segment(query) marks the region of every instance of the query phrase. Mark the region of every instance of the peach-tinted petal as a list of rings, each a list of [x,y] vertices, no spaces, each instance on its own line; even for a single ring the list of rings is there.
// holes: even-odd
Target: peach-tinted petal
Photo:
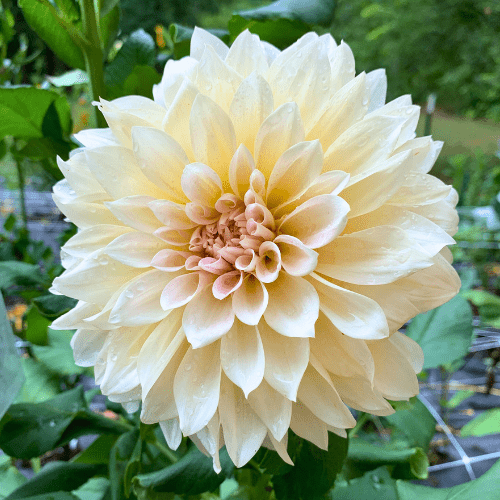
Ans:
[[[232,307],[230,296],[220,301],[213,296],[212,287],[213,286],[209,285],[195,296],[187,305],[183,317],[183,326],[188,340],[192,346],[196,349],[210,344],[224,335],[229,331],[233,324],[235,317]]]
[[[212,290],[215,298],[222,300],[230,294],[237,290],[242,284],[243,280],[243,273],[237,270],[235,271],[231,271],[219,276],[214,282]]]
[[[263,283],[270,283],[276,280],[281,269],[281,258],[280,251],[277,245],[270,241],[265,241],[260,245],[259,252],[259,257],[256,264],[256,277]]]
[[[203,288],[211,281],[211,277],[203,272],[189,272],[175,277],[165,285],[161,293],[160,303],[163,310],[167,310],[180,307],[186,304]]]
[[[283,234],[275,238],[274,242],[279,249],[281,256],[281,263],[285,271],[289,274],[295,276],[304,276],[312,272],[316,268],[318,257],[317,253],[302,243],[299,239],[289,235]]]
[[[232,308],[237,318],[244,323],[250,325],[254,325],[258,324],[267,306],[269,298],[267,290],[263,284],[253,275],[247,275],[244,279],[241,285],[232,295]]]

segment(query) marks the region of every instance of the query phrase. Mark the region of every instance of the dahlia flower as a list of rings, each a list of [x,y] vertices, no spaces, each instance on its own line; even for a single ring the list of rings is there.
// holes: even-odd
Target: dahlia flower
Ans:
[[[154,100],[133,96],[97,103],[110,128],[81,131],[75,136],[82,145],[67,161],[57,160],[65,179],[54,186],[54,203],[80,229],[60,251],[65,272],[54,280],[53,291],[80,300],[75,308],[54,322],[53,328],[76,329],[72,342],[76,363],[95,367],[96,381],[105,395],[132,411],[142,402],[141,420],[149,424],[159,422],[170,447],[176,449],[184,434],[214,460],[214,469],[219,470],[218,451],[224,444],[237,467],[246,464],[262,445],[276,450],[287,463],[287,429],[325,449],[329,431],[342,435],[356,423],[349,408],[384,416],[394,412],[387,400],[406,400],[418,393],[417,375],[423,362],[421,347],[397,330],[413,316],[442,304],[456,294],[460,284],[447,248],[457,228],[456,192],[428,173],[443,145],[429,137],[415,138],[419,110],[407,95],[385,104],[386,80],[383,69],[355,75],[354,57],[345,42],[337,45],[330,35],[307,34],[283,52],[245,30],[230,47],[204,30],[195,29],[189,57],[167,63],[162,81],[153,89]]]

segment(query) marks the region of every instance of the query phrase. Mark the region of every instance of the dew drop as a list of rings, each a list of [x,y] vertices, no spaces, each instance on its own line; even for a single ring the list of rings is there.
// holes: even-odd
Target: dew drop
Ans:
[[[101,257],[99,260],[99,264],[102,265],[106,265],[110,262],[109,261],[107,257]]]
[[[133,298],[134,296],[133,292],[129,290],[127,291],[126,291],[124,295],[125,295],[125,297],[129,298]]]
[[[56,425],[54,420],[52,420],[49,422],[49,426],[51,427],[55,427],[55,425]]]

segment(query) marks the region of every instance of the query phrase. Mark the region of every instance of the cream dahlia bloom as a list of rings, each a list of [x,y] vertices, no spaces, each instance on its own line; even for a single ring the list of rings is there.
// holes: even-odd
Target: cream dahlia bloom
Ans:
[[[96,380],[105,395],[133,410],[142,401],[142,422],[160,423],[170,447],[176,448],[185,434],[214,459],[214,469],[219,470],[218,449],[224,444],[237,467],[247,463],[262,445],[272,447],[287,461],[287,429],[325,449],[329,430],[341,435],[356,423],[348,407],[382,416],[394,412],[387,400],[405,400],[419,392],[416,374],[422,367],[422,349],[397,329],[416,314],[443,304],[458,292],[460,282],[450,263],[449,245],[457,228],[456,192],[428,173],[443,145],[427,137],[414,139],[419,110],[407,95],[385,104],[386,78],[383,70],[355,75],[353,54],[345,42],[337,45],[330,35],[308,34],[282,52],[245,30],[229,48],[207,32],[196,28],[191,43],[191,56],[167,63],[162,82],[154,88],[154,100],[133,96],[98,103],[110,128],[84,131],[75,136],[84,145],[66,162],[58,160],[65,179],[54,187],[55,204],[80,230],[61,250],[65,272],[54,281],[53,291],[79,299],[77,307],[54,322],[53,328],[77,329],[72,341],[77,364],[95,367]]]

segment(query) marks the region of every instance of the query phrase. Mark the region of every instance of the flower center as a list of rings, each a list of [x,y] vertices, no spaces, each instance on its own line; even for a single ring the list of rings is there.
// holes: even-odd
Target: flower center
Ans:
[[[191,236],[189,251],[203,256],[196,264],[202,269],[214,274],[220,275],[233,271],[240,271],[252,274],[259,267],[259,275],[267,269],[274,275],[279,271],[279,251],[273,241],[276,236],[276,227],[274,217],[261,200],[246,200],[254,202],[246,204],[234,195],[224,194],[216,203],[214,213],[208,214],[207,224],[198,226]]]

